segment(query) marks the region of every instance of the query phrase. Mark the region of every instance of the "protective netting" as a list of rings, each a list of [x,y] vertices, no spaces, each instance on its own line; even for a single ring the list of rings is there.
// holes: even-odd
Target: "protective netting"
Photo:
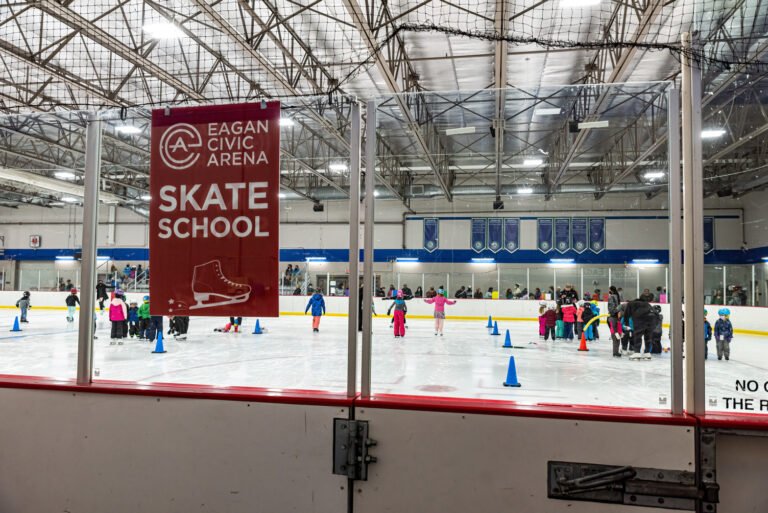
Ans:
[[[33,2],[6,2],[0,5],[0,101],[5,108],[59,105],[145,105],[184,101],[248,100],[261,97],[318,95],[340,90],[370,95],[381,87],[370,71],[377,59],[391,66],[407,57],[417,72],[430,69],[418,62],[447,55],[446,41],[462,41],[462,52],[493,56],[493,42],[504,41],[515,47],[532,45],[541,49],[584,49],[599,68],[613,68],[624,50],[663,51],[664,58],[679,59],[683,52],[680,41],[682,32],[695,33],[699,44],[690,53],[706,69],[753,72],[766,70],[765,49],[768,45],[768,4],[759,0],[630,0],[508,0],[488,3],[471,0],[216,0],[76,0],[68,2],[41,0]],[[610,56],[597,58],[599,50],[610,50]],[[665,76],[642,76],[641,80],[669,78]]]

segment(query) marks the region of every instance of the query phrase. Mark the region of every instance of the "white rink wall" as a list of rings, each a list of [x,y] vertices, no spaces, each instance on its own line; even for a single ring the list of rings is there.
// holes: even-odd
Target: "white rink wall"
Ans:
[[[462,299],[457,301],[456,305],[446,306],[447,318],[468,320],[486,320],[489,315],[498,320],[535,320],[538,316],[539,301],[521,300],[488,300]],[[759,307],[746,307],[728,306],[735,331],[739,333],[768,336],[768,309]],[[32,292],[32,306],[43,309],[65,309],[66,292]],[[308,296],[280,296],[280,311],[282,315],[303,315],[308,300]],[[415,299],[407,301],[408,315],[412,318],[432,318],[433,306],[425,303],[424,299]],[[345,316],[348,311],[348,297],[325,296],[327,315]],[[0,291],[0,309],[12,309],[22,293],[18,291]],[[375,298],[374,307],[377,315],[384,316],[392,301]],[[717,318],[717,312],[723,305],[707,305],[708,319],[713,325]],[[128,293],[129,301],[141,302],[144,293]],[[669,305],[661,304],[666,325],[669,319]],[[607,313],[607,303],[600,302],[601,313]]]

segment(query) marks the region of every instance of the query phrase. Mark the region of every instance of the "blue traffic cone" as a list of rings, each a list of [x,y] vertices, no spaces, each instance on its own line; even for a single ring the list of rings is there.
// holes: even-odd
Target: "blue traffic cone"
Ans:
[[[167,353],[164,349],[163,340],[162,330],[158,330],[157,333],[157,341],[155,349],[153,353],[157,354],[162,353]]]
[[[262,334],[262,330],[260,326],[260,321],[257,319],[254,329],[253,333],[251,334],[255,334],[259,335]]]
[[[12,329],[9,331],[14,332],[18,332],[22,331],[20,328],[18,315],[17,317],[16,315]]]
[[[492,318],[489,314],[487,326],[485,327],[488,329],[492,329],[493,327],[493,323]]]
[[[509,365],[508,370],[507,377],[503,385],[507,387],[521,387],[521,385],[518,381],[516,370],[515,361],[514,356],[510,356]]]
[[[500,335],[500,333],[498,329],[498,325],[497,321],[494,321],[493,328],[491,335]]]
[[[504,343],[503,347],[506,348],[512,348],[511,338],[509,329],[507,329]]]

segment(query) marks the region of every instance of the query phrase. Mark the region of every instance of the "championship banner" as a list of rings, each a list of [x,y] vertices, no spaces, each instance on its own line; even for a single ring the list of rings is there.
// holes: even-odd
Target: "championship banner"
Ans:
[[[587,250],[588,246],[588,218],[571,218],[571,247],[576,253],[580,254]]]
[[[504,246],[507,252],[513,253],[519,249],[520,220],[517,218],[504,218]]]
[[[555,249],[560,253],[566,253],[570,248],[570,218],[556,218],[554,221],[554,229]]]
[[[280,102],[195,107],[177,107],[153,110],[152,117],[150,176],[150,267],[152,271],[151,315],[275,317],[279,315],[279,264]]]
[[[423,248],[430,253],[439,248],[439,220],[436,218],[425,218],[423,221]]]
[[[601,253],[605,248],[605,218],[589,218],[589,242],[591,251],[595,253]]]
[[[544,253],[547,253],[552,250],[553,242],[553,218],[541,218],[537,220],[537,248]]]
[[[471,221],[471,249],[478,253],[486,249],[487,218],[473,218]]]
[[[715,249],[715,228],[714,217],[704,217],[703,244],[704,255],[710,253]]]
[[[488,218],[488,249],[494,253],[496,253],[502,249],[503,243],[503,218]]]

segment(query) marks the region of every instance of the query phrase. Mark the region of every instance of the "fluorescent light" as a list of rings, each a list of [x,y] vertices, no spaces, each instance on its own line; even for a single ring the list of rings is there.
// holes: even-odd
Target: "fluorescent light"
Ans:
[[[65,171],[59,171],[54,173],[54,176],[59,179],[66,180],[74,180],[77,176],[73,173]]]
[[[657,171],[653,172],[648,172],[643,175],[645,179],[652,179],[650,180],[661,178],[665,176],[665,173],[661,171]]]
[[[634,264],[655,264],[659,263],[659,259],[633,259],[632,262]]]
[[[80,200],[78,198],[70,197],[63,197],[62,196],[61,201],[68,203],[78,203]]]
[[[120,125],[115,127],[115,132],[127,135],[132,135],[141,133],[143,131],[140,128],[132,125]]]
[[[74,261],[76,257],[72,256],[68,256],[58,255],[54,258],[57,260],[70,261]]]
[[[551,260],[550,258],[550,263],[559,264],[569,264],[574,263],[575,260],[572,258],[552,258]]]
[[[374,197],[379,197],[379,192],[375,190],[374,191],[373,193]]]
[[[763,262],[764,261],[768,261],[768,257],[762,257]]]
[[[723,129],[709,129],[701,131],[701,139],[709,139],[718,138],[724,135],[727,132]]]
[[[609,127],[609,121],[604,121],[582,122],[578,123],[578,127],[580,130],[583,129],[605,128]]]
[[[474,134],[477,128],[473,126],[468,127],[461,127],[449,129],[444,130],[447,136],[470,134]]]
[[[176,24],[165,22],[161,22],[157,23],[150,23],[143,26],[143,30],[150,38],[159,40],[166,39],[179,39],[185,36],[184,32]]]
[[[596,5],[600,4],[600,0],[560,0],[560,9],[571,9],[580,7],[584,7]]]
[[[308,262],[323,262],[327,261],[327,258],[325,257],[306,257],[305,261],[306,260]]]
[[[472,263],[485,264],[490,264],[495,263],[495,259],[493,258],[472,258],[471,261]]]
[[[543,159],[536,158],[532,158],[530,159],[525,159],[523,163],[524,168],[525,167],[535,167],[539,166],[543,164]]]
[[[534,116],[539,116],[558,115],[562,112],[560,108],[538,108],[534,110]]]
[[[330,164],[328,167],[329,170],[335,172],[342,172],[347,170],[347,165],[343,163],[336,163],[334,164]]]
[[[415,257],[397,257],[395,262],[402,263],[410,263],[419,262],[419,258]]]
[[[288,196],[284,193],[279,193],[279,197],[280,199],[284,199]]]
[[[98,256],[96,257],[97,261],[109,261],[110,259],[110,257],[108,256]]]
[[[517,194],[526,195],[533,194],[533,188],[529,187],[522,187],[517,189]]]
[[[281,117],[279,123],[281,127],[289,127],[294,125],[294,121],[290,118],[287,118]]]
[[[143,201],[149,201],[151,200],[151,196],[147,194],[144,194],[140,196],[139,199]]]

